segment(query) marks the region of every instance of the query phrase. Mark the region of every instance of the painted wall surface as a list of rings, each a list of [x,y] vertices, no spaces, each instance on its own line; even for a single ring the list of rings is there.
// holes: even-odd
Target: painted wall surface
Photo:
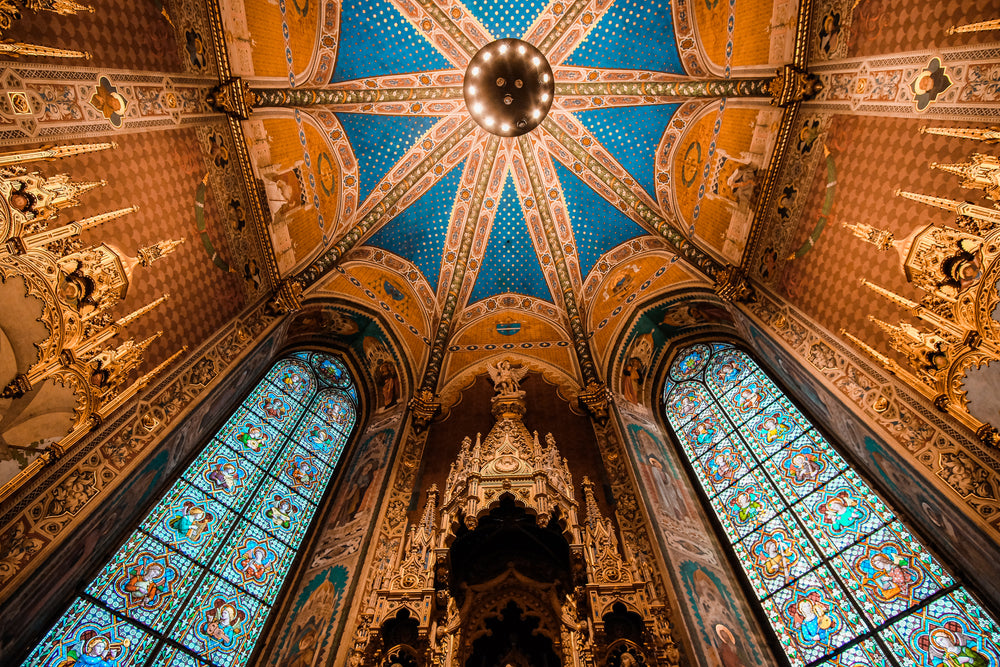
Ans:
[[[345,619],[344,610],[348,608],[363,565],[379,504],[404,411],[401,406],[388,414],[374,417],[361,437],[340,477],[332,498],[325,509],[318,535],[300,565],[299,575],[280,617],[274,619],[264,660],[267,664],[300,667],[328,664],[336,654]]]
[[[734,665],[771,665],[774,660],[759,626],[749,608],[743,588],[730,565],[725,552],[701,507],[701,502],[681,461],[678,449],[665,438],[657,421],[645,408],[620,399],[617,401],[622,424],[627,435],[628,449],[639,483],[639,487],[665,560],[670,580],[679,599],[680,611],[688,631],[698,664],[712,667]]]

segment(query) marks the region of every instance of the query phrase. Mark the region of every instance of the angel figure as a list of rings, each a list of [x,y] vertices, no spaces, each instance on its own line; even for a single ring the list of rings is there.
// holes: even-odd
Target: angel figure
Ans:
[[[519,392],[519,383],[526,375],[529,370],[525,367],[513,368],[508,360],[503,359],[495,367],[487,361],[487,366],[491,379],[494,383],[496,394],[502,396],[515,394]]]

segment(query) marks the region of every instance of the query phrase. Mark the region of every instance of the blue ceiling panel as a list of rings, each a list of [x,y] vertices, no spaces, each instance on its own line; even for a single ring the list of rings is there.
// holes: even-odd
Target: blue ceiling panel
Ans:
[[[418,267],[430,284],[432,289],[436,291],[449,222],[464,167],[464,161],[449,172],[428,191],[396,218],[373,235],[366,243],[392,252],[411,261]]]
[[[522,38],[532,24],[547,4],[546,0],[469,0],[466,5],[473,15],[479,20],[495,39],[506,38]]]
[[[418,140],[441,119],[431,117],[413,116],[390,116],[344,113],[338,113],[337,117],[341,121],[359,164],[360,198],[362,202],[375,186]]]
[[[647,233],[643,228],[622,213],[559,163],[556,162],[557,175],[562,186],[570,218],[584,279],[600,257],[606,252],[627,240]]]
[[[450,69],[454,66],[386,0],[344,0],[341,11],[341,21],[337,60],[332,79],[333,83],[388,74],[395,74],[445,69]]]
[[[565,64],[579,66],[624,69],[637,69],[684,74],[676,44],[669,0],[616,0],[588,35],[567,60]]]
[[[655,198],[655,151],[665,131],[679,104],[633,107],[616,107],[580,112],[576,115],[618,162],[630,173],[649,195]]]
[[[552,297],[546,284],[523,214],[512,178],[508,173],[479,274],[470,299],[470,303],[498,294],[512,292],[551,301]]]

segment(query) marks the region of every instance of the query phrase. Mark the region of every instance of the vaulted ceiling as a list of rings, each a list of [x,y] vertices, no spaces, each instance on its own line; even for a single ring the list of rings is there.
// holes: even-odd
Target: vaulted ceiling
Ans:
[[[345,103],[290,109],[260,109],[244,124],[259,176],[272,195],[272,239],[283,275],[292,276],[351,231],[362,235],[321,289],[365,295],[391,312],[415,362],[420,363],[442,317],[461,326],[479,322],[479,341],[548,328],[539,343],[568,344],[571,312],[619,314],[623,300],[654,283],[696,281],[700,275],[678,259],[656,228],[666,225],[719,259],[738,260],[740,245],[724,247],[732,209],[719,201],[718,183],[727,179],[720,164],[749,150],[759,109],[728,110],[718,101],[612,94],[608,82],[668,82],[733,67],[733,26],[730,20],[727,46],[714,37],[706,52],[697,40],[693,22],[725,29],[733,9],[717,3],[695,3],[692,18],[682,2],[680,22],[666,0],[517,1],[475,0],[458,1],[350,0],[326,4],[245,2],[245,15],[232,20],[228,43],[235,68],[254,85],[348,91]],[[460,91],[472,53],[502,38],[520,38],[538,47],[552,66],[556,84],[593,84],[574,95],[557,93],[544,124],[519,138],[497,137],[471,119]],[[698,126],[702,135],[696,153],[676,154],[682,134]],[[672,166],[691,170],[680,198],[671,186]],[[755,37],[750,62],[767,63],[767,41]],[[654,260],[615,273],[614,267],[648,250]],[[740,22],[741,30],[765,32],[757,16]],[[380,206],[389,212],[369,223]],[[359,92],[373,90],[379,95],[362,99]]]

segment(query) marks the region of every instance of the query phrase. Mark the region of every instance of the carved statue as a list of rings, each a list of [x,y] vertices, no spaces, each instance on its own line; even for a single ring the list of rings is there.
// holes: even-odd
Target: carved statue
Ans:
[[[519,383],[526,375],[529,370],[525,367],[520,367],[516,368],[512,367],[509,360],[503,359],[495,367],[487,361],[487,367],[497,395],[502,396],[516,395],[520,390]]]

